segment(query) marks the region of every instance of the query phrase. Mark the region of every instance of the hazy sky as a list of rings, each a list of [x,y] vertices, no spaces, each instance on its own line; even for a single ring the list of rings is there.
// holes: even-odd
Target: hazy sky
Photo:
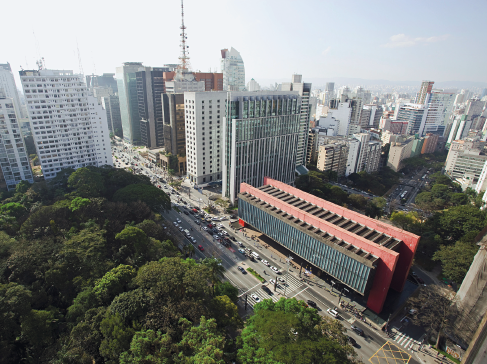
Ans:
[[[487,0],[470,1],[426,0],[417,1],[257,0],[185,0],[185,21],[192,68],[201,71],[220,70],[220,49],[233,47],[239,51],[244,59],[247,79],[275,79],[289,78],[295,72],[307,77],[351,77],[405,81],[428,79],[439,81],[461,80],[487,82],[485,20]],[[0,44],[0,63],[9,61],[17,75],[21,65],[26,69],[36,68],[35,61],[40,55],[45,58],[47,68],[79,70],[77,47],[78,43],[84,74],[115,72],[115,67],[126,61],[141,61],[147,66],[162,66],[166,63],[177,63],[179,54],[180,0],[138,1],[53,1],[9,0],[2,5],[2,40]]]

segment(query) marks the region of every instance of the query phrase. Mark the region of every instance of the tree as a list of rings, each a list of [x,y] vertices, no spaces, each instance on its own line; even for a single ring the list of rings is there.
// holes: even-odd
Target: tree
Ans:
[[[112,269],[108,272],[96,283],[94,287],[93,292],[98,301],[105,304],[111,302],[114,297],[127,290],[128,285],[135,276],[136,272],[134,268],[128,265],[120,265],[117,267]]]
[[[121,241],[122,246],[120,247],[119,251],[124,252],[120,255],[123,257],[145,257],[147,253],[149,241],[145,232],[140,229],[132,226],[128,226],[114,237],[115,239]]]
[[[101,342],[100,348],[100,352],[106,360],[111,360],[115,363],[117,363],[121,353],[129,349],[130,343],[135,332],[132,328],[126,326],[123,319],[117,314],[112,314],[108,311],[100,325],[100,330],[104,338]]]
[[[68,187],[76,190],[75,192],[77,196],[86,198],[97,197],[104,195],[105,189],[104,182],[103,178],[100,173],[89,169],[85,167],[78,169],[69,176],[68,181]]]
[[[120,364],[163,364],[168,363],[168,359],[170,359],[172,355],[172,340],[170,334],[163,334],[159,331],[155,331],[148,329],[150,330],[139,331],[135,333],[131,341],[130,349],[122,354],[120,357]]]
[[[361,210],[362,210],[366,207],[367,203],[367,200],[363,195],[359,194],[352,194],[348,196],[348,199],[353,206]]]
[[[121,189],[116,192],[113,197],[113,201],[118,201],[127,203],[135,201],[141,201],[145,203],[154,211],[161,211],[159,210],[169,211],[171,208],[171,204],[169,196],[164,192],[158,188],[154,186],[150,185],[132,184]]]
[[[224,295],[214,297],[211,304],[212,316],[215,317],[219,327],[224,328],[230,327],[233,329],[235,329],[243,327],[243,322],[238,312],[238,308],[232,300],[228,296]]]
[[[229,282],[225,281],[226,282],[222,282],[215,285],[215,296],[223,296],[225,295],[229,297],[232,302],[236,302],[238,298],[238,289]]]
[[[440,216],[438,225],[435,227],[443,240],[448,244],[460,240],[462,237],[470,232],[480,232],[486,224],[486,212],[479,209],[472,205],[465,205],[461,206],[455,206],[443,212]]]
[[[129,324],[133,322],[140,322],[145,316],[150,306],[150,299],[148,295],[148,291],[144,289],[139,288],[134,290],[122,293],[116,296],[111,303],[109,308],[112,313],[119,314],[126,324]]]
[[[220,283],[224,276],[223,274],[225,270],[225,269],[222,264],[222,260],[217,258],[204,258],[201,263],[205,266],[207,267],[210,272],[210,279],[212,284],[213,290],[214,292],[214,288],[215,284]]]
[[[453,206],[466,205],[469,201],[469,196],[463,193],[452,193],[450,196],[450,201]]]
[[[70,209],[73,213],[74,212],[90,204],[90,200],[86,198],[78,197],[77,197],[71,201]]]
[[[406,230],[410,230],[413,225],[414,225],[418,218],[417,213],[412,211],[406,213],[404,212],[396,211],[392,213],[390,220],[394,225],[399,227],[402,229]]]
[[[443,274],[448,278],[456,282],[460,285],[468,271],[476,253],[478,250],[478,246],[470,242],[457,241],[454,245],[445,246],[445,245],[440,246],[440,249],[433,255],[433,260],[441,262]]]
[[[26,193],[28,189],[33,185],[24,179],[17,184],[15,189],[16,193],[18,193],[22,194]]]
[[[431,335],[433,331],[437,331],[437,348],[442,332],[446,329],[451,329],[454,322],[458,314],[458,310],[456,306],[452,305],[452,301],[450,297],[451,292],[445,291],[437,285],[430,285],[426,287],[422,287],[417,297],[410,297],[408,300],[409,307],[416,311],[412,318],[413,325],[424,326],[428,327],[428,335]]]
[[[40,356],[43,349],[52,344],[54,339],[53,334],[57,320],[55,320],[56,316],[55,312],[52,310],[32,310],[27,315],[23,317],[21,326],[22,330],[22,334],[27,339],[33,350],[33,356],[36,357]]]

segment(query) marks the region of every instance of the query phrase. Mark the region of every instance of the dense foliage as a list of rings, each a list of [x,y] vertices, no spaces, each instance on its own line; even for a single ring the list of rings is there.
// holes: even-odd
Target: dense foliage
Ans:
[[[313,358],[315,363],[351,362],[354,354],[346,344],[340,324],[320,319],[316,311],[294,300],[271,307],[271,303],[264,303],[259,312],[269,311],[278,331],[282,322],[292,323],[296,330],[307,330],[287,351],[274,347],[276,353],[268,352],[273,361],[261,361],[259,356],[249,357],[249,350],[261,351],[244,335],[236,340],[229,339],[229,333],[235,334],[244,327],[236,305],[239,290],[227,282],[222,282],[224,269],[219,260],[207,258],[198,262],[190,258],[184,259],[161,225],[161,213],[171,205],[165,193],[151,186],[149,180],[122,170],[92,167],[63,171],[53,180],[32,185],[21,182],[14,193],[4,194],[0,206],[0,357],[2,363],[100,364],[105,363],[243,363],[300,363],[295,358],[307,351],[305,358]],[[246,329],[249,334],[261,321],[257,319]],[[185,249],[186,256],[194,254],[194,249]]]

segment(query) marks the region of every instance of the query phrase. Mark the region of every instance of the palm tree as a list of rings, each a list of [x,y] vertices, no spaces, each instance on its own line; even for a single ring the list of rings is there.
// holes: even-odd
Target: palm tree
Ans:
[[[205,258],[202,262],[210,271],[210,277],[212,284],[213,296],[214,294],[214,287],[216,283],[220,283],[224,276],[223,272],[224,274],[225,269],[222,264],[222,260],[217,258]]]

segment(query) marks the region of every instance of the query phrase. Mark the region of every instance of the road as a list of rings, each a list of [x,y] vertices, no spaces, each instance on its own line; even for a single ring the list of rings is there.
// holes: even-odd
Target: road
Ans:
[[[159,185],[170,196],[173,206],[178,208],[180,212],[173,209],[162,214],[169,228],[179,242],[184,245],[193,244],[195,248],[195,259],[203,259],[207,257],[213,257],[221,259],[225,272],[223,276],[239,290],[239,300],[237,304],[243,312],[246,298],[248,305],[246,314],[252,314],[252,308],[258,301],[269,298],[276,302],[282,297],[295,298],[306,302],[310,300],[316,303],[319,314],[323,316],[328,314],[326,309],[335,308],[335,304],[325,297],[323,289],[317,287],[311,282],[304,282],[298,276],[298,272],[285,263],[277,261],[277,257],[269,255],[260,245],[258,250],[257,245],[240,231],[230,228],[228,219],[222,222],[225,230],[245,247],[255,251],[260,255],[260,260],[252,261],[243,254],[238,251],[239,246],[234,242],[227,248],[215,240],[195,222],[196,218],[191,214],[185,215],[182,205],[191,206],[196,205],[195,201],[188,199],[188,196],[174,194],[172,188],[156,180],[158,175],[153,168],[147,168],[148,161],[135,154],[123,152],[119,148],[114,150],[114,154],[118,157],[114,165],[119,168],[133,167],[131,163],[138,164],[136,173],[143,173],[149,176],[155,185]],[[365,363],[388,339],[383,333],[360,321],[346,311],[339,309],[341,322],[347,330],[347,334],[357,341],[356,352]],[[246,269],[250,267],[266,279],[263,284],[249,273],[244,274],[238,269],[238,265]],[[179,230],[174,228],[174,221],[179,226],[190,231],[190,235],[197,241],[192,244]],[[365,333],[364,338],[349,328],[352,324],[361,328]],[[265,260],[279,270],[280,274],[271,273],[271,269],[261,262]],[[265,285],[271,290],[273,294],[268,294],[261,288]],[[268,281],[275,279],[278,283],[276,288]],[[198,245],[203,247],[203,251],[198,250]],[[413,359],[410,363],[414,363]]]

